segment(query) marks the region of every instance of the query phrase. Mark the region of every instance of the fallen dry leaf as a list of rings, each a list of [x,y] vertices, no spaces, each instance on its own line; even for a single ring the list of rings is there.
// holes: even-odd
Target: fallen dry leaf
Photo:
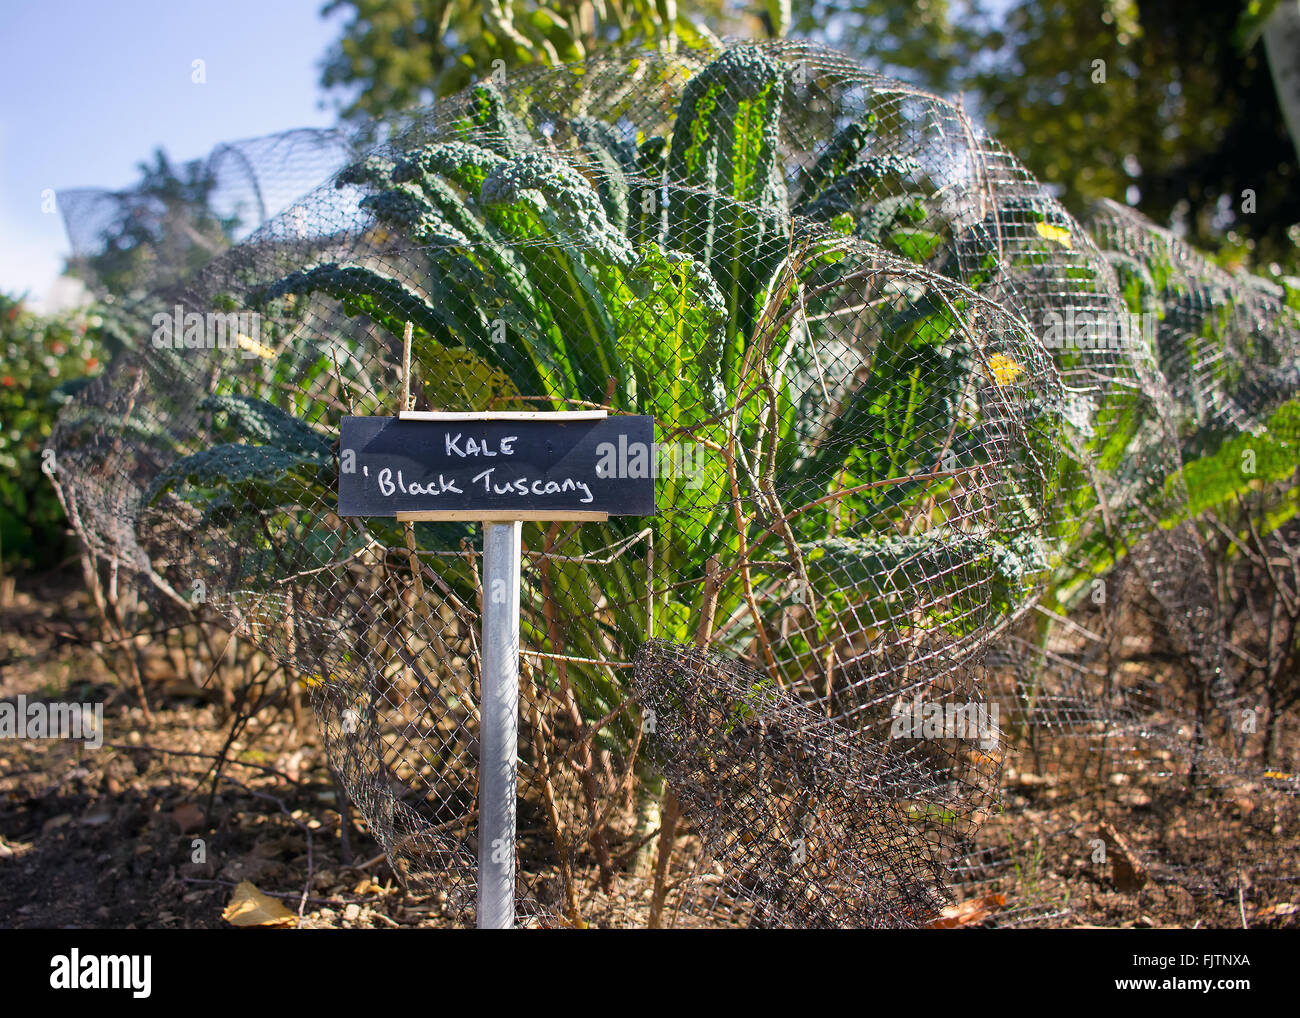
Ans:
[[[47,834],[52,831],[57,829],[67,823],[72,819],[70,814],[60,814],[45,821],[42,827],[42,835]]]
[[[269,926],[273,927],[294,926],[297,921],[297,916],[276,899],[264,894],[249,881],[242,881],[235,888],[230,901],[221,917],[236,927]]]
[[[173,810],[171,816],[172,821],[180,834],[185,834],[202,827],[205,819],[203,811],[192,803],[185,803]]]
[[[971,899],[943,908],[939,917],[926,924],[927,928],[936,929],[951,929],[979,922],[993,914],[1006,904],[1006,895],[1001,893],[991,893],[979,898]]]
[[[1293,915],[1300,911],[1300,906],[1294,903],[1286,902],[1272,905],[1260,910],[1257,914],[1257,919],[1263,919]]]
[[[1146,868],[1123,836],[1108,821],[1102,821],[1099,826],[1100,831],[1111,859],[1111,874],[1114,885],[1121,891],[1134,891],[1140,889],[1147,883],[1148,875]]]

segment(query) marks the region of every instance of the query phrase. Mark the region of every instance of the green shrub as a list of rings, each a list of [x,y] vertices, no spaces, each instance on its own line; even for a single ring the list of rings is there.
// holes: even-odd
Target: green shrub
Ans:
[[[52,484],[42,471],[43,457],[61,403],[99,367],[100,350],[94,331],[98,319],[81,313],[41,317],[27,308],[22,299],[0,294],[0,441],[0,552],[6,565],[30,569],[47,567],[59,561],[68,551],[64,515]]]

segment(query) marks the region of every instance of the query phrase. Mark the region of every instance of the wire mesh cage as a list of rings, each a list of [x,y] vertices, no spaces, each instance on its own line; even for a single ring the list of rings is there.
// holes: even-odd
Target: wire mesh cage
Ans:
[[[1003,764],[1013,752],[1065,769],[1058,747],[1121,728],[1149,751],[1155,714],[1205,727],[1209,703],[1227,732],[1246,695],[1230,665],[1212,561],[1192,517],[1218,505],[1191,467],[1243,436],[1270,437],[1267,473],[1275,508],[1293,504],[1296,323],[1285,297],[1219,273],[1124,209],[1103,208],[1087,232],[959,107],[807,44],[782,43],[707,51],[625,51],[491,79],[387,126],[378,145],[299,135],[232,147],[195,176],[205,196],[237,165],[246,197],[205,201],[213,220],[258,223],[223,252],[153,218],[122,247],[138,269],[142,245],[158,265],[149,287],[114,305],[124,352],[59,418],[56,480],[70,519],[94,554],[136,580],[157,613],[215,612],[304,676],[334,770],[408,889],[434,897],[448,923],[474,915],[481,598],[476,526],[338,516],[339,419],[414,410],[513,411],[595,408],[655,418],[655,446],[615,451],[611,471],[655,479],[655,517],[523,525],[519,920],[522,924],[928,925],[963,891],[1008,885],[1007,853],[985,846],[1001,820]],[[1115,693],[1113,676],[1072,629],[1048,625],[1124,574],[1189,661],[1193,705]],[[64,206],[78,247],[101,254],[115,221],[101,201]],[[1200,739],[1199,767],[1242,748],[1226,735],[1217,755]],[[1024,917],[1057,914],[1022,901]],[[1187,755],[1170,734],[1156,748]]]

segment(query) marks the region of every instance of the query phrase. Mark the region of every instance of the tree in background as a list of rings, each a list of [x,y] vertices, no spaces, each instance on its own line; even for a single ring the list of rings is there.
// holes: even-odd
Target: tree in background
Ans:
[[[1000,46],[995,20],[986,8],[988,0],[792,0],[791,34],[816,39],[861,59],[873,69],[945,94],[968,88],[971,69],[978,55],[988,49]]]
[[[174,166],[161,148],[156,150],[152,162],[139,163],[140,180],[120,193],[94,190],[64,192],[60,197],[74,250],[66,271],[85,280],[101,292],[125,296],[186,276],[228,247],[239,225],[238,215],[224,215],[213,208],[212,199],[218,180],[202,159]]]
[[[386,114],[454,92],[501,67],[513,67],[535,63],[553,64],[581,60],[593,49],[606,44],[654,43],[691,45],[714,37],[706,24],[719,31],[746,30],[727,18],[724,0],[426,0],[329,0],[321,12],[325,17],[344,10],[350,14],[340,39],[323,61],[322,83],[348,97],[342,103],[345,116]]]
[[[580,59],[597,44],[648,41],[692,43],[717,35],[780,35],[787,30],[843,49],[875,68],[943,93],[963,92],[991,129],[1039,178],[1057,187],[1065,204],[1078,214],[1099,196],[1129,202],[1157,221],[1181,228],[1191,242],[1220,251],[1226,260],[1281,261],[1294,272],[1300,220],[1297,155],[1281,109],[1298,118],[1300,43],[1291,44],[1300,24],[1300,0],[770,0],[736,3],[725,0],[560,0],[546,5],[528,0],[329,0],[324,13],[351,10],[352,17],[324,63],[323,84],[349,95],[345,113],[382,114],[453,91],[501,66]]]
[[[1099,196],[1127,199],[1156,221],[1184,225],[1191,241],[1213,249],[1230,229],[1255,242],[1262,262],[1280,258],[1293,243],[1287,231],[1300,221],[1300,194],[1296,157],[1263,48],[1247,41],[1243,29],[1244,5],[1220,0],[1049,0],[1016,5],[1008,19],[1005,68],[977,71],[974,81],[990,128],[1041,177],[1062,187],[1065,202],[1074,209]]]
[[[996,4],[986,0],[850,0],[846,3],[794,0],[794,32],[818,37],[900,77],[943,92],[964,91],[991,131],[1040,178],[1059,188],[1064,203],[1078,214],[1099,196],[1129,202],[1156,221],[1185,228],[1189,241],[1210,248],[1254,248],[1255,261],[1294,261],[1300,218],[1297,154],[1278,100],[1284,81],[1293,95],[1297,71],[1277,65],[1300,58],[1300,40],[1284,46],[1298,0],[1016,0]]]

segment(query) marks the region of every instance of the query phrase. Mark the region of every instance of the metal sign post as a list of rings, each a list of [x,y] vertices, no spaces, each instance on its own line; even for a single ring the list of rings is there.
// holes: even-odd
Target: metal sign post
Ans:
[[[604,521],[611,515],[654,515],[653,419],[635,416],[608,417],[605,411],[468,413],[405,411],[396,418],[344,417],[340,441],[339,516],[389,516],[401,521],[471,520],[483,523],[478,829],[478,929],[513,928],[515,916],[521,539],[522,521]]]
[[[478,902],[477,925],[480,929],[512,928],[515,914],[515,857],[517,746],[519,678],[519,634],[521,521],[484,523],[482,645],[478,854]]]

